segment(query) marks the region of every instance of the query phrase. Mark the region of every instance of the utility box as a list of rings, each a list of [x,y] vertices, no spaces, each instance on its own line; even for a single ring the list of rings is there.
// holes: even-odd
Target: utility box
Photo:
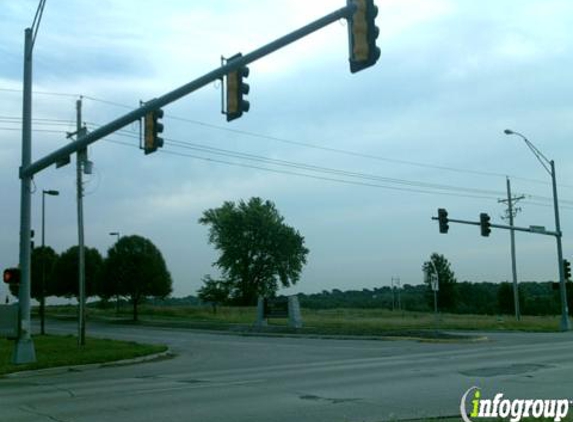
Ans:
[[[17,339],[19,332],[19,307],[17,303],[12,305],[0,305],[0,337],[11,339]]]

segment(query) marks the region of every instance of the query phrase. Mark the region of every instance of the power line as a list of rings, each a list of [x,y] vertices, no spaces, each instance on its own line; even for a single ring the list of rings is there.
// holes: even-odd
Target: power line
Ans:
[[[340,183],[358,186],[362,186],[387,189],[399,191],[415,193],[432,194],[479,199],[487,199],[492,200],[496,198],[489,196],[469,195],[435,191],[431,191],[419,189],[400,188],[398,187],[363,182],[353,181],[322,176],[313,175],[285,170],[275,169],[254,165],[234,162],[213,158],[181,153],[163,149],[157,151],[166,154],[191,158],[200,160],[233,166],[261,170],[274,173],[298,176],[313,179]],[[103,139],[108,142],[126,146],[138,148],[138,146],[125,142],[109,139]]]
[[[430,183],[378,176],[370,174],[353,172],[345,170],[338,169],[290,161],[274,159],[253,154],[250,154],[223,149],[167,138],[165,138],[166,144],[179,148],[188,149],[203,152],[210,154],[273,165],[320,173],[365,180],[383,182],[421,188],[462,192],[485,195],[499,195],[500,191],[495,191]],[[138,139],[137,136],[127,133],[122,133],[121,136]]]
[[[34,129],[33,132],[53,133],[63,134],[61,130],[56,130],[38,129]],[[21,128],[14,128],[0,127],[0,130],[13,131],[21,131]]]
[[[436,190],[444,190],[468,192],[487,195],[491,194],[500,195],[498,191],[471,188],[467,188],[390,178],[323,167],[283,160],[278,160],[251,154],[228,150],[172,139],[167,140],[175,147],[200,151],[223,156],[312,171],[342,176],[411,186],[428,188]],[[486,176],[506,177],[500,173],[486,172],[420,163],[402,160],[398,160],[352,151],[327,147],[260,134],[211,124],[177,116],[165,116],[170,119],[242,135],[281,142],[297,146],[321,150],[363,158],[414,166]],[[55,119],[33,119],[37,124],[53,126],[65,126],[74,123],[68,120]],[[90,100],[127,109],[134,109],[131,106],[90,96],[84,96],[84,98]],[[0,122],[9,123],[18,123],[22,118],[16,117],[0,116]],[[39,94],[69,97],[77,97],[77,95],[63,93],[43,92],[36,92]],[[547,185],[548,183],[538,180],[513,176],[515,179]],[[530,198],[550,202],[551,198],[540,196],[530,196]],[[37,129],[36,132],[53,133],[60,133],[55,130]],[[0,88],[0,90],[18,92],[18,90]],[[0,130],[20,130],[16,129],[1,127]],[[573,201],[561,200],[562,203],[573,203]],[[573,187],[569,185],[559,185],[563,187]]]
[[[306,174],[290,171],[282,170],[247,164],[232,162],[213,158],[181,153],[163,149],[158,151],[162,153],[186,158],[190,158],[208,162],[244,168],[255,169],[277,174],[281,174],[292,175],[317,180],[327,181],[349,185],[386,189],[405,192],[414,193],[431,194],[454,197],[458,197],[476,199],[496,200],[496,198],[489,196],[485,196],[444,192],[438,191],[433,191],[418,189],[409,189],[371,183],[360,182]],[[103,139],[107,142],[139,149],[138,146],[131,143],[110,139]],[[529,202],[523,202],[535,206],[550,207],[552,205]],[[561,206],[562,209],[573,210],[573,207]]]
[[[283,167],[292,168],[322,174],[347,177],[355,179],[400,185],[418,189],[404,189],[402,190],[424,193],[442,193],[440,191],[461,192],[463,197],[493,199],[490,195],[500,195],[499,191],[463,187],[392,178],[365,173],[361,173],[309,164],[270,158],[258,155],[228,150],[185,141],[167,138],[167,144],[175,147],[208,153],[216,155]],[[231,165],[261,169],[267,171],[282,172],[277,170],[272,170],[266,167],[252,166],[209,158],[186,154],[181,154],[184,156]],[[54,125],[68,125],[72,121],[57,119],[37,119],[41,124]],[[132,131],[126,130],[119,130],[117,135],[139,140],[139,135]],[[36,129],[37,132],[60,133],[62,131]],[[551,199],[541,196],[530,196],[530,198],[545,201]],[[0,116],[0,120],[17,120],[20,118]],[[400,189],[386,185],[375,185],[379,187],[384,187],[390,189]],[[342,181],[338,179],[319,177],[324,180]],[[287,174],[304,175],[301,173],[287,172]],[[98,127],[96,123],[88,123],[88,125]],[[563,203],[573,203],[573,201],[562,200]],[[0,128],[6,130],[18,130],[20,129]],[[373,184],[361,182],[362,185]],[[542,204],[530,203],[537,206]],[[346,179],[343,183],[350,183]],[[169,150],[171,154],[177,154]],[[304,174],[309,177],[312,175]]]
[[[40,95],[53,96],[60,97],[77,98],[81,96],[77,94],[63,93],[54,92],[38,91],[33,91],[34,96],[35,95]],[[22,93],[22,89],[0,88],[0,91],[7,92],[19,93],[21,94]]]
[[[293,140],[242,130],[217,125],[173,115],[166,115],[165,118],[230,133],[278,142],[301,147],[361,158],[391,163],[439,170],[460,173],[491,177],[505,177],[509,176],[514,179],[537,184],[549,185],[549,183],[545,181],[500,173],[477,170],[465,169],[404,160],[394,159],[345,149],[335,148]],[[131,110],[135,109],[131,106],[91,96],[83,96],[85,99]],[[62,93],[38,92],[38,94],[63,96],[70,97],[78,97],[78,95]],[[559,187],[573,188],[573,185],[560,184]],[[0,88],[0,90],[19,92],[17,90]]]
[[[424,163],[395,159],[343,149],[329,147],[303,142],[242,130],[227,127],[203,122],[178,116],[170,115],[166,114],[165,118],[208,128],[256,138],[269,140],[292,145],[302,147],[362,158],[405,165],[442,170],[447,171],[485,176],[494,177],[501,177],[505,178],[508,175],[500,173],[456,168],[448,166],[442,166]],[[129,109],[134,109],[127,105],[113,102],[92,97],[84,97],[94,101]],[[548,184],[547,182],[535,179],[512,176],[513,178],[533,183]],[[573,186],[566,186],[572,188]]]

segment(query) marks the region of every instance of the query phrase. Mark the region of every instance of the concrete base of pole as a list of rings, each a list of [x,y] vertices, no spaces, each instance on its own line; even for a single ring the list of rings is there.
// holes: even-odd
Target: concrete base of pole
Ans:
[[[21,339],[23,338],[17,340],[15,346],[12,358],[12,364],[23,364],[32,363],[36,362],[36,356],[34,344],[32,338],[26,339]]]

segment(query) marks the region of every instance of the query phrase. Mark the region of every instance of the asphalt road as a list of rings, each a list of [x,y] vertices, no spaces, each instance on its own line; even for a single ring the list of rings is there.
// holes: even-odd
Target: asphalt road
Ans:
[[[90,324],[87,329],[90,335],[168,344],[177,356],[173,359],[133,365],[42,372],[0,379],[0,421],[100,422],[105,421],[137,422],[202,421],[208,422],[309,421],[379,421],[430,416],[459,415],[460,396],[473,385],[482,387],[482,397],[492,397],[499,391],[509,398],[573,398],[573,333],[537,334],[514,333],[506,334],[488,334],[490,342],[455,344],[425,343],[406,341],[331,340],[304,338],[249,337],[184,330]],[[75,326],[51,322],[48,326],[50,332],[74,332]]]

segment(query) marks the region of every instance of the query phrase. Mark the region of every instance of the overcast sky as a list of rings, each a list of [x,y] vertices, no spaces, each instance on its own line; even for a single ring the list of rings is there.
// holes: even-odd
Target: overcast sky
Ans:
[[[346,22],[334,24],[250,65],[251,111],[229,124],[221,113],[219,84],[210,85],[164,108],[165,148],[146,157],[137,147],[138,125],[133,125],[89,147],[89,155],[94,164],[94,174],[86,178],[85,217],[86,244],[105,254],[114,241],[111,231],[146,236],[161,249],[173,277],[174,297],[195,294],[205,274],[219,275],[211,265],[218,255],[207,242],[207,228],[197,222],[204,210],[255,196],[273,201],[286,220],[304,236],[310,253],[299,284],[284,293],[371,288],[389,285],[391,277],[400,277],[403,285],[422,283],[421,266],[433,251],[448,257],[459,281],[498,281],[511,279],[509,231],[494,229],[488,239],[480,236],[478,227],[450,223],[449,235],[440,234],[432,216],[443,206],[451,217],[477,221],[480,212],[488,212],[496,224],[503,222],[506,175],[510,177],[514,194],[524,196],[515,225],[554,227],[550,177],[520,138],[502,134],[506,127],[523,133],[556,164],[565,256],[573,260],[573,167],[571,163],[573,123],[571,70],[573,66],[573,2],[566,0],[389,0],[378,1],[381,57],[374,67],[352,75],[349,70]],[[211,1],[166,0],[162,2],[48,0],[34,49],[33,161],[68,143],[64,133],[75,129],[75,101],[83,94],[83,119],[91,130],[120,116],[144,101],[160,96],[218,67],[221,57],[248,52],[345,5],[344,1],[273,0]],[[17,265],[19,228],[23,34],[36,12],[37,0],[0,0],[0,267]],[[60,197],[46,197],[46,240],[59,253],[78,243],[74,164],[60,169],[51,167],[34,176],[33,224],[37,245],[41,242],[41,189],[59,189]],[[546,281],[558,277],[554,237],[517,233],[518,279]]]

